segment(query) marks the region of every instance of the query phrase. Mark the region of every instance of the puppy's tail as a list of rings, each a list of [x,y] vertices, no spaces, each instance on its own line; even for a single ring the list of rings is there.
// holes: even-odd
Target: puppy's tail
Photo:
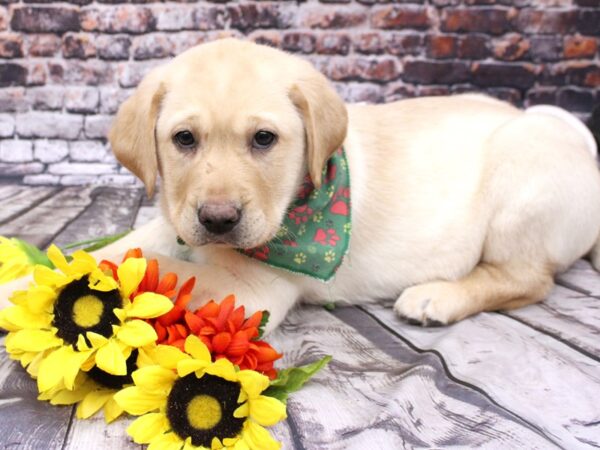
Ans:
[[[587,123],[587,125],[593,136],[595,140],[597,148],[600,148],[600,104],[598,104],[593,110],[591,115]]]

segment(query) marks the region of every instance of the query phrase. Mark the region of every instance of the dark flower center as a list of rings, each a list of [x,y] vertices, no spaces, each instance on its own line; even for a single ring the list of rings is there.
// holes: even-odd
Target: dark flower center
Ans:
[[[126,361],[127,373],[126,375],[112,375],[102,370],[95,366],[86,373],[94,381],[102,386],[112,389],[121,389],[126,385],[133,384],[132,373],[138,368],[137,363],[138,353],[138,349],[133,349]]]
[[[167,417],[174,432],[183,440],[190,436],[193,446],[202,446],[210,448],[214,436],[222,440],[226,438],[235,438],[241,431],[245,418],[236,418],[232,415],[239,405],[237,401],[240,393],[240,384],[216,376],[205,374],[199,379],[192,373],[176,381],[168,397],[167,404]]]
[[[57,335],[69,344],[76,344],[79,335],[88,332],[94,332],[109,338],[113,333],[112,326],[120,322],[112,310],[122,307],[122,301],[119,291],[116,289],[106,292],[90,289],[88,275],[80,279],[72,281],[62,289],[55,303],[53,324],[57,329]]]

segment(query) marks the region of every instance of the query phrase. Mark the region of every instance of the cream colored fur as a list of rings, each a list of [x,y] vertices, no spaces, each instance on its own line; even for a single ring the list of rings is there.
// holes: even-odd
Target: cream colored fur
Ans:
[[[223,40],[193,48],[150,75],[120,110],[109,138],[118,158],[146,182],[151,192],[158,167],[162,178],[161,201],[164,215],[101,252],[101,256],[117,256],[130,247],[140,246],[159,255],[162,269],[199,277],[196,303],[234,293],[250,310],[267,309],[272,313],[271,328],[280,323],[289,309],[299,300],[315,303],[338,301],[356,303],[396,297],[395,309],[402,318],[427,325],[447,324],[482,311],[512,308],[543,300],[553,286],[553,276],[592,250],[600,235],[600,177],[586,131],[573,125],[568,118],[542,110],[525,113],[507,104],[479,95],[411,99],[384,105],[344,105],[321,75],[306,62],[278,51],[237,40]],[[327,157],[342,141],[348,156],[352,183],[353,231],[349,252],[335,279],[327,284],[270,267],[237,253],[232,247],[258,245],[274,235],[299,182],[308,169],[315,179]],[[213,199],[242,202],[246,219],[234,241],[218,244],[208,242],[196,218],[198,205]],[[248,137],[261,126],[275,128],[281,138],[269,155],[255,155],[246,146]],[[193,128],[202,138],[202,146],[192,155],[184,155],[173,146],[172,135],[178,128]],[[183,249],[176,244],[177,233],[194,246],[188,263],[175,258]],[[597,244],[592,257],[597,268],[600,262]]]

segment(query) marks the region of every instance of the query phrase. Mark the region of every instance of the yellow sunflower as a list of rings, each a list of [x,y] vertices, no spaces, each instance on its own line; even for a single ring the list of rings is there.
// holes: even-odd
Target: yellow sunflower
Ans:
[[[34,264],[31,260],[22,244],[22,242],[14,238],[10,239],[0,235],[0,284],[3,284],[26,275],[33,271]]]
[[[127,361],[133,350],[155,342],[157,336],[153,328],[142,319],[157,317],[169,311],[173,305],[167,297],[154,293],[146,292],[132,298],[146,270],[146,260],[142,258],[129,258],[118,267],[119,282],[101,270],[92,256],[83,251],[74,252],[70,263],[56,246],[50,246],[47,256],[58,270],[54,271],[47,267],[39,265],[33,269],[34,282],[28,290],[15,292],[11,298],[14,305],[0,312],[0,327],[7,329],[9,333],[5,342],[6,348],[11,357],[20,361],[32,376],[37,378],[40,393],[64,388],[72,390],[80,370],[88,371],[95,368],[116,376],[127,376]]]
[[[133,373],[134,386],[125,388],[115,395],[116,402],[128,413],[141,416],[129,426],[128,432],[136,443],[149,443],[148,450],[190,450],[197,449],[274,450],[280,448],[280,443],[274,440],[264,426],[271,426],[286,418],[286,407],[281,401],[261,394],[269,385],[269,377],[252,370],[239,370],[228,360],[223,358],[212,363],[210,352],[198,337],[191,335],[185,340],[185,353],[174,347],[159,345],[152,352],[151,357],[156,363],[139,369]]]

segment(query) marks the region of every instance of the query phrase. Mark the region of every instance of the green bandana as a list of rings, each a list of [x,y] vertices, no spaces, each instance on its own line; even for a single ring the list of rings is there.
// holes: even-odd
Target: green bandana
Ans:
[[[329,160],[323,174],[324,182],[320,190],[315,188],[309,176],[306,177],[296,198],[290,206],[276,237],[262,246],[252,249],[238,251],[248,256],[275,267],[281,268],[325,281],[330,280],[341,264],[348,249],[351,231],[351,211],[349,170],[345,152],[341,148]]]

